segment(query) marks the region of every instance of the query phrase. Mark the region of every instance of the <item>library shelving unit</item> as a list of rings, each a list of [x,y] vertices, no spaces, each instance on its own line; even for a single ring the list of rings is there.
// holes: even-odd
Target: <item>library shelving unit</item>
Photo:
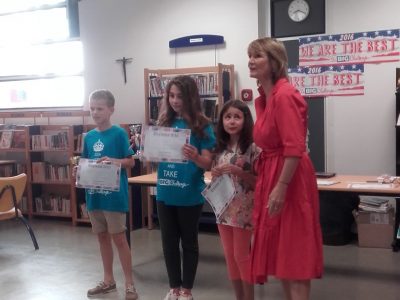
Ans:
[[[74,207],[71,212],[72,214],[72,219],[73,225],[75,225],[83,223],[90,224],[90,221],[87,214],[86,207],[85,194],[85,190],[80,188],[76,188],[73,182],[72,186],[76,204],[75,203]],[[95,128],[95,125],[75,125],[74,128],[74,135],[73,156],[80,156],[82,152],[83,148],[83,139],[85,134],[89,131]]]
[[[223,103],[235,97],[234,90],[234,65],[231,64],[227,65],[219,63],[217,66],[211,66],[187,68],[167,69],[144,69],[145,112],[145,124],[154,124],[157,119],[161,101],[164,95],[164,91],[167,84],[172,78],[178,75],[188,75],[194,78],[197,83],[199,91],[203,104],[203,108],[207,116],[213,121],[215,121],[221,108]]]
[[[76,203],[72,177],[72,168],[70,163],[70,159],[73,155],[74,137],[73,126],[67,125],[33,125],[29,127],[30,141],[29,160],[31,165],[30,180],[30,185],[27,186],[31,199],[31,212],[32,216],[43,216],[69,218],[73,220],[72,212],[75,208]]]
[[[29,152],[29,126],[15,125],[0,125],[0,160],[14,162],[11,164],[5,164],[0,167],[0,176],[11,176],[22,173],[28,174],[27,185],[30,185],[30,180],[29,175],[31,171]],[[21,202],[21,212],[27,215],[30,215],[31,207],[29,199],[30,199],[29,190],[26,188]]]
[[[69,219],[76,225],[77,198],[75,191],[75,183],[72,177],[72,167],[69,159],[76,154],[78,134],[82,134],[85,126],[90,128],[90,125],[23,125],[1,124],[0,129],[0,160],[9,160],[16,161],[11,171],[11,166],[0,167],[0,176],[7,176],[24,172],[28,175],[26,187],[21,209],[28,217],[37,216],[56,217]],[[84,118],[90,115],[89,111],[73,110],[61,110],[57,111],[28,111],[0,112],[0,120],[4,123],[19,119],[26,119],[26,123],[34,124],[45,121],[49,124],[52,118],[65,117],[82,118],[82,124],[86,123]]]

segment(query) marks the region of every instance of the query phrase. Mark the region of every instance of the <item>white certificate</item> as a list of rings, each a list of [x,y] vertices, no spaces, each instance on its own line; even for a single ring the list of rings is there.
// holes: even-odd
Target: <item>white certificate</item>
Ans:
[[[209,184],[202,192],[202,194],[211,206],[218,220],[219,218],[228,206],[235,196],[236,192],[234,183],[231,177],[227,174],[222,174],[224,175],[218,177]]]
[[[141,151],[143,159],[154,162],[163,162],[186,163],[188,162],[183,154],[182,147],[190,141],[190,129],[183,129],[167,127],[149,126],[144,128],[142,135]]]
[[[97,163],[97,160],[90,159],[80,158],[76,176],[76,187],[83,188],[101,190],[119,191],[120,185],[121,164],[107,163]]]

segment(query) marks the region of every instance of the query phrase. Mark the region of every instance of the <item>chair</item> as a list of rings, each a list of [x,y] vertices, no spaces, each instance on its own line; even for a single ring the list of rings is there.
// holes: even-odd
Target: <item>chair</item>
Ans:
[[[20,203],[26,184],[27,179],[27,175],[23,173],[16,176],[10,177],[0,177],[0,221],[12,219],[16,218],[22,221],[27,229],[30,235],[36,251],[39,247],[37,241],[32,229],[18,208],[18,203]]]

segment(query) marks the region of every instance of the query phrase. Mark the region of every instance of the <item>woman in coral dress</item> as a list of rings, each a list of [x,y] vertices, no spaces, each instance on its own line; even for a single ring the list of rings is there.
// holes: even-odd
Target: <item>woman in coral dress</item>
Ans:
[[[254,141],[262,150],[256,169],[258,176],[255,191],[253,218],[255,229],[252,250],[252,275],[256,283],[266,282],[270,274],[281,280],[286,300],[309,299],[311,278],[321,278],[323,269],[322,240],[319,219],[319,200],[314,168],[306,151],[307,113],[307,105],[301,94],[287,81],[287,55],[283,43],[271,38],[262,38],[251,42],[248,48],[250,77],[257,78],[260,95],[255,101],[257,119],[254,128]]]

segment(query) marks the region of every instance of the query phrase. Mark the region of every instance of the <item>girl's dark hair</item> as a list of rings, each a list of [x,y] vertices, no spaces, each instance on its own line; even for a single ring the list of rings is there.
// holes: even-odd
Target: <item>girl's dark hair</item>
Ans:
[[[161,126],[170,127],[177,115],[175,111],[172,108],[169,102],[169,95],[171,87],[174,85],[180,90],[182,96],[183,104],[182,108],[183,112],[182,116],[194,134],[201,138],[205,138],[204,127],[211,122],[204,114],[202,110],[198,88],[194,79],[189,76],[184,75],[175,77],[167,84],[161,108],[161,111],[158,120],[158,125]]]
[[[224,130],[223,121],[223,117],[227,110],[231,107],[238,109],[243,113],[244,117],[244,121],[242,130],[239,138],[238,145],[242,154],[245,153],[248,148],[253,142],[253,128],[254,124],[252,116],[249,108],[243,101],[239,100],[231,100],[225,103],[220,113],[216,131],[217,141],[217,145],[215,151],[216,153],[220,153],[227,149],[228,144],[230,139],[230,135]]]

